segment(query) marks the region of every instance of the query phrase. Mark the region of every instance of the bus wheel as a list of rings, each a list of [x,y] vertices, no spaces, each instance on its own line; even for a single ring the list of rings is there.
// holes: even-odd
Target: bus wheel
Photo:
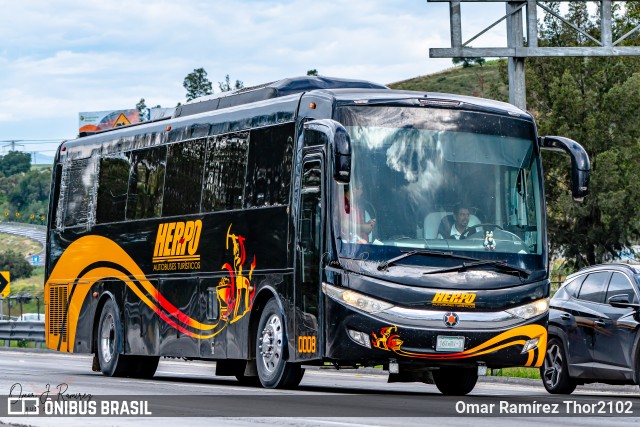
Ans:
[[[125,376],[131,371],[131,362],[130,358],[118,352],[118,342],[123,341],[122,330],[122,326],[120,321],[119,312],[112,300],[108,300],[104,305],[101,313],[98,328],[98,336],[97,351],[102,373],[107,376]]]
[[[287,362],[285,352],[287,343],[286,338],[284,321],[279,309],[278,305],[273,298],[266,305],[261,315],[256,338],[256,360],[258,375],[261,384],[266,388],[292,388],[297,386],[303,377],[304,371],[299,365]]]
[[[446,368],[441,368],[433,372],[434,381],[437,387],[442,394],[452,396],[462,396],[467,394],[472,391],[476,384],[478,377],[477,368],[448,367]]]

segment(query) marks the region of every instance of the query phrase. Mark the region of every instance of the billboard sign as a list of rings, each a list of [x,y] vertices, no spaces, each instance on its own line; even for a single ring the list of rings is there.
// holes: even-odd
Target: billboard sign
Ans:
[[[96,132],[130,124],[137,123],[140,121],[139,113],[137,109],[128,109],[124,110],[101,111],[93,112],[83,112],[79,113],[79,132]]]

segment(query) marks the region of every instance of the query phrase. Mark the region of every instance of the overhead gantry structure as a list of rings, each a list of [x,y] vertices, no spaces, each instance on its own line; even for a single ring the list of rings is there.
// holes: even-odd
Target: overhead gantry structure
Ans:
[[[591,57],[640,56],[640,46],[621,46],[620,44],[631,35],[640,30],[640,25],[613,41],[612,20],[612,0],[592,1],[599,4],[601,31],[600,41],[593,37],[545,5],[551,2],[566,3],[571,0],[555,0],[549,1],[527,0],[514,1],[496,0],[426,0],[430,2],[448,2],[450,11],[451,48],[430,48],[429,53],[431,58],[447,58],[462,57],[466,58],[483,57],[508,57],[509,95],[509,103],[526,110],[525,69],[525,59],[529,57]],[[583,47],[567,46],[542,47],[538,46],[538,9],[555,17],[591,41],[596,45]],[[463,42],[462,35],[461,3],[505,3],[506,13],[503,17],[492,23],[474,36]],[[470,47],[472,42],[503,21],[506,20],[507,32],[507,47]]]

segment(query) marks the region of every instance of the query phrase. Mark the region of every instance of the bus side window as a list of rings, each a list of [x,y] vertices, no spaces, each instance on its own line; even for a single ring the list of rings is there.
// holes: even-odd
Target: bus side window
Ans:
[[[205,138],[168,145],[166,175],[164,189],[162,216],[172,216],[199,212],[202,188],[203,171],[206,143]]]
[[[242,202],[249,136],[248,132],[211,137],[207,142],[207,158],[205,164],[201,211],[206,212],[238,209],[242,208]]]
[[[64,214],[61,222],[65,227],[86,224],[93,218],[94,200],[96,181],[96,169],[97,157],[74,160],[67,164],[63,169],[63,176],[61,186],[61,201]]]
[[[53,199],[52,206],[50,206],[51,218],[51,226],[54,227],[59,228],[58,219],[61,214],[59,211],[60,199],[60,191],[62,179],[62,164],[55,164],[55,185],[53,195]]]
[[[110,157],[102,158],[100,164],[98,195],[96,214],[96,219],[97,223],[104,223],[122,221],[125,219],[125,213],[130,167],[130,163],[129,158],[125,156],[119,157]]]
[[[161,214],[165,171],[166,153],[166,145],[149,149],[135,151],[131,153],[131,163],[126,213],[126,219],[137,219],[159,217]]]
[[[291,165],[293,157],[293,139],[295,126],[292,122],[284,125],[273,126],[252,130],[249,143],[249,150],[245,194],[245,208],[264,206],[285,205],[289,202],[289,196],[291,177]]]

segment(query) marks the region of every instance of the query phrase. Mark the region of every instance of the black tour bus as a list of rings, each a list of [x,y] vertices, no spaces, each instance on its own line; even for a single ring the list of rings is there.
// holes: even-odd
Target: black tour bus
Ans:
[[[578,200],[588,194],[589,158],[580,145],[562,137],[539,137],[531,115],[508,104],[464,96],[392,90],[371,82],[303,76],[201,98],[177,108],[172,118],[116,128],[62,143],[55,158],[48,225],[45,295],[47,347],[63,352],[94,353],[94,368],[109,376],[153,377],[161,356],[216,361],[216,375],[236,376],[242,382],[272,388],[297,386],[307,365],[331,364],[338,368],[383,365],[392,381],[421,381],[434,384],[445,394],[467,394],[487,368],[541,365],[545,356],[550,288],[541,149],[562,150],[571,156],[572,195]],[[462,206],[467,219],[459,239],[443,235]]]

